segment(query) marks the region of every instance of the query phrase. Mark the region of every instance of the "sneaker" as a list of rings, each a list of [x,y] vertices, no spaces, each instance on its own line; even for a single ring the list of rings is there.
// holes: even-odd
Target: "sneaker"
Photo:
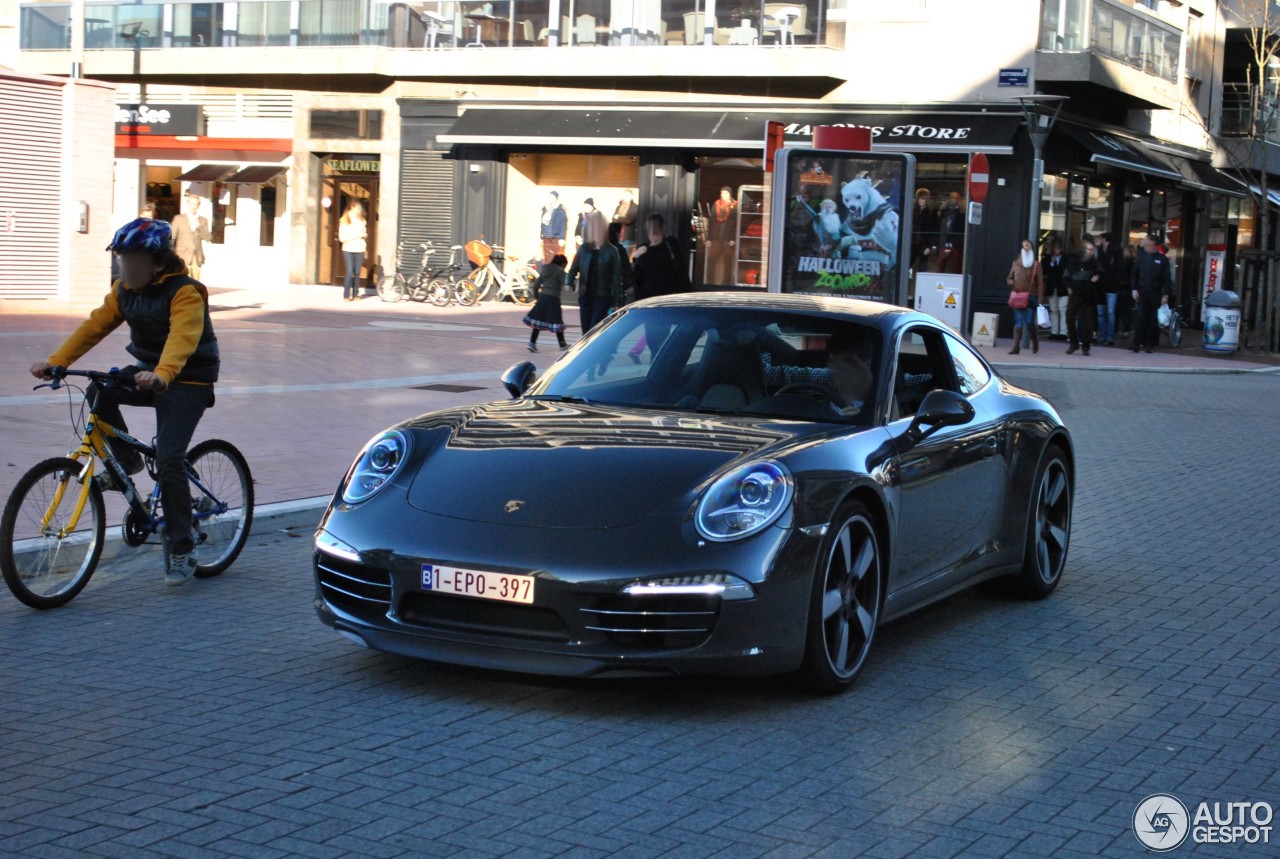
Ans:
[[[528,343],[527,346],[528,351],[532,353],[536,353],[538,351],[536,345],[533,343]]]
[[[165,574],[165,583],[169,586],[179,586],[185,583],[195,575],[197,564],[197,557],[194,551],[184,554],[172,553],[169,557],[168,567]]]
[[[1066,355],[1074,354],[1079,348],[1075,345],[1071,345],[1066,351]]]

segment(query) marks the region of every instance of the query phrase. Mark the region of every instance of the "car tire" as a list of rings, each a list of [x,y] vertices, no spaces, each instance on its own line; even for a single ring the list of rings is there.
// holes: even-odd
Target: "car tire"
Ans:
[[[838,694],[851,687],[865,664],[878,626],[883,599],[885,559],[874,519],[866,507],[858,502],[850,502],[841,507],[824,539],[810,599],[805,652],[799,678],[805,689],[822,694]]]
[[[1069,547],[1072,509],[1072,485],[1070,467],[1065,452],[1055,444],[1045,450],[1032,485],[1022,570],[1010,580],[1013,594],[1028,599],[1044,599],[1056,589],[1065,567]]]

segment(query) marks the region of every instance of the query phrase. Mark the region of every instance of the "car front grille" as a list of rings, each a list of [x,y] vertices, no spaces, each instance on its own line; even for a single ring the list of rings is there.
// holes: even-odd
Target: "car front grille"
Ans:
[[[570,630],[558,613],[548,608],[419,592],[409,592],[400,600],[398,615],[403,622],[425,628],[446,631],[564,643],[572,640]]]
[[[391,579],[389,570],[379,569],[323,553],[316,553],[316,567],[318,579],[324,599],[333,606],[356,616],[375,618],[385,616],[390,608],[391,592]]]
[[[589,616],[588,630],[605,634],[610,641],[620,645],[649,648],[688,648],[700,645],[710,636],[718,619],[721,600],[717,597],[694,595],[665,596],[645,595],[635,597],[617,596],[598,599],[592,607],[580,609]]]

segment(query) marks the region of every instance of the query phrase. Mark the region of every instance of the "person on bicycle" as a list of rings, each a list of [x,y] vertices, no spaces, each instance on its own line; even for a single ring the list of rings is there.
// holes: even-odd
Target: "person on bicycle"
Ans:
[[[69,367],[123,323],[129,326],[130,341],[126,348],[137,364],[133,390],[90,385],[90,405],[98,416],[115,428],[127,432],[119,405],[151,406],[156,410],[156,462],[169,556],[165,579],[168,585],[181,585],[194,575],[197,561],[192,531],[192,503],[184,456],[204,411],[214,405],[214,385],[220,372],[219,349],[211,321],[206,287],[189,275],[186,266],[173,250],[170,225],[164,221],[140,217],[119,229],[107,249],[119,257],[120,275],[103,301],[46,361],[37,361],[30,369],[35,377],[48,380],[54,367]],[[144,466],[137,451],[113,444],[112,451],[128,474],[138,473]],[[107,470],[98,479],[103,489],[120,489]]]

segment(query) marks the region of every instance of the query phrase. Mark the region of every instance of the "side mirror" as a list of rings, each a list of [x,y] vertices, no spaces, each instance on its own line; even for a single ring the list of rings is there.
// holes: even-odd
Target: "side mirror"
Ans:
[[[526,361],[517,364],[508,369],[501,377],[501,382],[512,398],[517,399],[521,397],[534,381],[536,377],[536,367],[532,362]]]
[[[940,389],[935,389],[926,395],[908,429],[906,435],[912,443],[918,443],[939,429],[966,424],[974,418],[975,410],[968,400],[956,392]]]

